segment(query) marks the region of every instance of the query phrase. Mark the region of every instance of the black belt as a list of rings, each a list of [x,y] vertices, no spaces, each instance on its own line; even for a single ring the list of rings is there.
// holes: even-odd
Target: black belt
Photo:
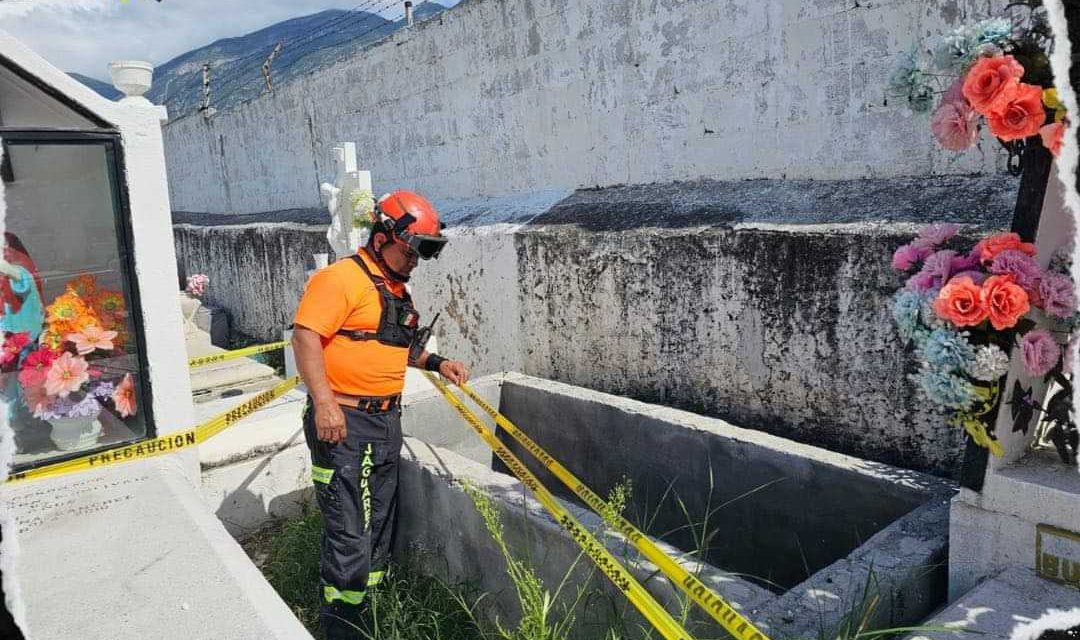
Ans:
[[[389,396],[355,396],[339,393],[335,393],[335,398],[339,405],[357,409],[370,414],[387,412],[400,405],[401,395],[397,394]]]

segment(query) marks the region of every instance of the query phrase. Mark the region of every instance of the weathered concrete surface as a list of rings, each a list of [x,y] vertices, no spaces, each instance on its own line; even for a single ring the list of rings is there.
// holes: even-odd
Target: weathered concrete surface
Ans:
[[[706,527],[720,553],[711,553],[712,570],[719,566],[744,578],[735,583],[719,582],[723,594],[738,586],[759,590],[743,612],[774,637],[816,637],[821,629],[831,629],[850,608],[861,601],[869,580],[881,600],[870,621],[878,627],[908,625],[924,618],[945,601],[948,528],[947,484],[932,478],[857,461],[759,433],[734,428],[719,421],[510,373],[486,376],[475,383],[485,398],[500,397],[500,410],[601,495],[626,474],[633,477],[633,499],[626,514],[633,520],[642,519],[638,508],[654,477],[670,478],[690,511],[712,490],[714,508],[749,482],[742,478],[772,471],[786,479],[757,495],[742,499],[751,505],[740,511],[738,501],[718,509]],[[501,565],[466,497],[453,487],[453,480],[469,479],[511,506],[502,505],[512,539],[532,551],[547,580],[559,580],[575,551],[531,499],[519,506],[521,488],[511,477],[491,471],[491,452],[475,450],[477,439],[452,408],[435,395],[417,395],[404,414],[403,427],[409,435],[402,487],[410,505],[403,510],[403,540],[416,540],[439,558],[436,569],[459,579],[477,579],[486,589],[501,589],[503,576],[489,567]],[[735,567],[717,561],[771,566],[777,564],[773,542],[796,526],[805,551],[811,555],[841,537],[848,545],[810,576],[778,597],[749,582],[745,566]],[[696,460],[710,461],[716,471],[714,489],[695,475]],[[865,522],[892,507],[897,513],[895,521],[882,524],[877,532]],[[566,496],[560,484],[545,473],[539,473],[547,488]],[[859,537],[848,535],[842,523],[863,525]],[[527,514],[535,541],[520,530]],[[781,560],[804,568],[802,558],[789,555]],[[573,507],[586,523],[596,518]],[[504,612],[514,613],[513,603],[500,602]],[[898,504],[918,504],[905,515]],[[776,513],[779,506],[797,514],[793,517]],[[519,417],[536,411],[543,406],[535,420]],[[538,472],[530,455],[519,456]],[[636,464],[636,458],[648,457],[649,465]],[[745,595],[731,596],[745,606]],[[614,429],[619,437],[603,437]],[[438,440],[438,448],[423,440]]]
[[[324,227],[292,223],[277,224],[234,225],[207,227],[178,224],[173,229],[181,277],[199,273],[209,276],[210,280],[205,296],[207,303],[227,309],[230,313],[232,330],[263,340],[280,340],[283,330],[291,324],[300,295],[307,281],[307,270],[313,268],[313,254],[328,252]]]
[[[950,640],[971,635],[986,640],[1036,640],[1041,634],[1025,634],[1022,629],[1054,612],[1073,611],[1071,625],[1065,627],[1047,625],[1042,627],[1062,630],[1080,622],[1080,591],[1055,584],[1037,577],[1030,568],[1015,567],[986,580],[968,594],[925,622],[924,626],[937,627],[947,626],[965,630],[971,633],[949,632],[921,632],[908,636],[906,640]]]
[[[398,560],[417,559],[427,572],[456,581],[468,581],[491,594],[487,605],[493,605],[492,614],[505,622],[516,620],[520,614],[513,587],[506,573],[503,557],[487,530],[477,510],[459,483],[467,482],[489,495],[499,511],[507,544],[519,558],[526,558],[552,594],[573,567],[559,602],[573,601],[580,586],[589,589],[582,608],[577,611],[574,637],[584,640],[599,637],[594,629],[622,611],[626,613],[626,633],[621,637],[640,638],[649,626],[626,601],[625,597],[584,557],[579,558],[580,548],[535,499],[526,495],[524,487],[514,479],[453,453],[410,437],[405,440],[402,457],[397,545],[394,552]],[[598,517],[569,503],[565,505],[588,530],[598,534],[612,552],[656,598],[677,616],[676,589],[648,562],[641,559],[620,537],[605,533]],[[699,577],[743,613],[750,616],[772,599],[772,593],[728,573],[704,566],[662,542],[661,547],[692,571],[702,569]],[[724,631],[695,611],[687,628],[703,637],[719,637]]]
[[[757,0],[613,3],[572,0],[532,0],[516,3],[469,0],[432,20],[395,34],[378,46],[285,85],[234,110],[221,111],[208,120],[197,114],[169,123],[167,130],[169,180],[175,205],[182,210],[245,213],[319,205],[318,184],[334,175],[328,149],[343,140],[356,142],[362,168],[371,170],[378,191],[402,185],[451,199],[503,195],[543,190],[714,178],[837,178],[958,174],[1000,170],[1004,158],[988,135],[975,151],[960,155],[943,149],[931,137],[928,114],[910,114],[900,99],[887,96],[885,85],[896,58],[916,41],[977,19],[1004,5],[1004,1],[928,3],[922,0],[864,3],[830,0],[807,3],[764,3]]]
[[[174,455],[3,488],[3,497],[16,518],[20,549],[17,574],[26,603],[28,637],[116,640],[155,638],[305,639],[311,637],[213,514],[205,506],[184,474],[184,464]]]
[[[635,521],[652,523],[645,531],[689,552],[695,550],[702,527],[721,533],[708,543],[706,559],[713,565],[788,589],[848,554],[869,537],[937,495],[951,494],[951,487],[936,478],[871,463],[734,426],[716,419],[535,378],[517,377],[503,381],[501,412],[598,493],[605,496],[624,476],[634,482],[630,513]],[[573,496],[505,434],[501,436],[548,486],[561,495]]]
[[[872,537],[852,553],[822,570],[778,598],[761,611],[763,626],[782,631],[786,638],[838,637],[838,629],[850,611],[858,609],[868,596],[879,598],[873,610],[866,612],[867,629],[883,629],[909,626],[925,618],[946,602],[948,545],[948,504],[946,500],[934,499],[903,517]]]
[[[1036,525],[1044,524],[1073,532],[1080,532],[1080,476],[1075,469],[1061,464],[1055,453],[1043,450],[1030,452],[1019,461],[987,475],[981,494],[964,489],[952,502],[950,533],[952,544],[949,569],[949,588],[950,600],[960,597],[986,578],[1013,567],[1033,567],[1035,563]]]
[[[444,257],[421,265],[410,284],[423,316],[443,312],[435,331],[444,352],[468,362],[476,374],[513,370],[727,418],[739,424],[902,467],[952,475],[958,466],[961,436],[918,399],[906,376],[915,366],[895,337],[888,301],[901,281],[888,267],[892,251],[916,232],[915,223],[957,219],[981,230],[1007,227],[1017,183],[995,175],[908,180],[692,182],[583,191],[562,199],[553,191],[522,198],[448,202],[442,207],[451,223],[452,242]],[[176,227],[177,251],[187,271],[209,273],[211,301],[229,308],[242,331],[264,340],[279,339],[281,325],[289,323],[308,273],[311,252],[326,251],[321,227],[292,227],[318,219],[318,211],[268,214],[289,222],[274,225]],[[231,220],[203,215],[201,222]]]

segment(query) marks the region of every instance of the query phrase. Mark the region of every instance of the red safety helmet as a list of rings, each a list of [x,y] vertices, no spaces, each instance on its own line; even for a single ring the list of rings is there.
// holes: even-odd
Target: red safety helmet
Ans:
[[[423,259],[436,259],[448,240],[439,234],[445,226],[440,220],[435,207],[425,198],[411,191],[399,190],[379,197],[373,212],[375,226],[373,232],[384,232],[393,240],[399,241],[407,245]]]

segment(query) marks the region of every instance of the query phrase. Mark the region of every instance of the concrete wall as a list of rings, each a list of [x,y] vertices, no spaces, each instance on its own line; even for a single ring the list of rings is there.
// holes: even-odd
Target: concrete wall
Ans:
[[[897,54],[911,48],[915,38],[938,34],[1005,4],[998,0],[913,0],[854,4],[846,0],[790,1],[588,2],[581,0],[467,0],[437,18],[391,36],[381,44],[208,120],[196,114],[168,124],[169,175],[174,203],[179,210],[221,213],[247,213],[319,205],[318,183],[334,176],[328,149],[341,140],[356,141],[362,168],[371,169],[376,191],[410,186],[439,198],[468,198],[526,193],[551,188],[572,188],[707,178],[842,178],[969,173],[999,169],[1002,159],[991,140],[983,139],[980,149],[962,155],[942,150],[931,138],[928,115],[911,115],[897,98],[887,98],[884,87]]]
[[[946,487],[927,477],[861,461],[737,427],[718,420],[546,381],[527,379],[504,383],[501,412],[598,493],[605,496],[624,478],[633,481],[632,519],[652,523],[645,531],[689,552],[701,546],[701,530],[721,532],[704,545],[709,563],[755,579],[789,588],[851,552],[870,536],[927,501],[932,490],[947,491]],[[529,465],[549,487],[559,487],[557,480],[537,464]],[[516,442],[510,448],[522,458],[530,458]]]
[[[888,267],[892,250],[915,235],[918,223],[946,219],[969,224],[972,234],[1008,226],[1017,183],[994,176],[878,180],[697,182],[584,191],[538,204],[512,200],[499,204],[497,214],[478,206],[447,205],[452,242],[439,260],[420,264],[410,284],[424,318],[442,312],[435,331],[443,353],[466,361],[477,374],[511,370],[729,419],[736,424],[902,467],[950,475],[958,470],[962,435],[920,400],[906,376],[916,365],[896,338],[888,301],[903,281]],[[263,222],[282,215],[240,216],[260,220],[245,226],[222,224],[229,217],[181,215],[175,231],[182,270],[210,275],[209,301],[231,311],[235,329],[263,340],[275,340],[291,320],[314,252],[326,250],[323,229],[309,213],[275,225]]]
[[[516,422],[537,439],[569,439],[572,446],[548,449],[597,491],[606,491],[617,478],[621,464],[635,476],[634,495],[638,498],[653,477],[695,476],[697,483],[680,480],[684,498],[692,499],[709,489],[700,477],[701,463],[716,469],[718,496],[735,488],[754,467],[781,463],[789,486],[779,489],[789,497],[803,490],[805,506],[792,511],[825,513],[835,508],[834,519],[851,525],[871,510],[886,518],[889,505],[876,505],[858,494],[873,495],[882,503],[920,505],[872,535],[867,532],[810,577],[777,596],[727,571],[733,568],[704,565],[700,576],[772,637],[796,638],[827,637],[848,611],[863,601],[867,589],[881,599],[868,619],[873,628],[905,626],[924,618],[944,602],[946,582],[945,560],[948,536],[947,486],[935,479],[864,463],[676,411],[511,373],[477,379],[476,388],[488,400],[498,397],[501,412],[538,412],[538,419]],[[398,558],[419,554],[425,570],[458,580],[470,580],[491,593],[497,612],[513,621],[517,611],[499,553],[459,483],[467,481],[487,492],[501,512],[508,542],[519,557],[528,557],[549,588],[558,583],[578,553],[570,540],[513,477],[491,470],[491,454],[454,411],[436,392],[415,395],[403,412],[403,428],[407,435],[403,456]],[[737,506],[726,507],[705,529],[722,546],[738,546],[743,538],[768,541],[798,522],[769,508],[768,499],[776,494],[758,500],[749,516]],[[601,580],[593,583],[585,621],[601,619],[622,601]],[[610,536],[607,545],[640,577],[656,571]],[[663,603],[674,604],[669,584],[658,573],[644,583]],[[746,551],[743,563],[777,564],[771,550],[760,545]],[[696,637],[719,637],[724,634],[692,608]],[[600,526],[595,516],[569,503],[568,507],[590,530]],[[620,435],[602,443],[579,420]],[[812,537],[828,538],[838,530],[817,523]],[[660,543],[667,552],[685,562],[692,557]],[[656,453],[686,451],[691,460]],[[633,457],[649,456],[650,468],[633,462]],[[801,558],[788,556],[781,561],[803,567]],[[544,485],[555,491],[561,486],[547,478]],[[571,588],[585,577],[580,570],[571,582]],[[553,427],[553,416],[565,429]],[[532,456],[518,456],[529,464]]]

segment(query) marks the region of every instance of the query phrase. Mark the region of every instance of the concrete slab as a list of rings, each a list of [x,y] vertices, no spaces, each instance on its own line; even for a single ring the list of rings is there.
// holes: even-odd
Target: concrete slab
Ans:
[[[1032,451],[1015,463],[987,475],[981,494],[963,489],[953,501],[951,512],[950,539],[952,548],[949,569],[949,599],[953,600],[968,592],[982,580],[1011,567],[1035,567],[1035,529],[1040,523],[1080,534],[1080,476],[1075,469],[1064,466],[1052,451]]]
[[[1080,591],[1052,583],[1037,577],[1032,570],[1019,567],[1015,567],[985,581],[943,611],[926,621],[922,626],[947,626],[978,633],[981,640],[1007,640],[1017,637],[1013,634],[1020,628],[1048,615],[1054,610],[1066,610],[1080,606]],[[910,635],[907,640],[941,640],[967,636],[958,632],[933,632]]]
[[[209,402],[221,398],[223,393],[248,392],[258,392],[271,387],[280,381],[273,367],[259,363],[250,358],[237,358],[190,369],[190,375],[193,400],[197,403]],[[186,350],[189,358],[222,353],[227,350],[211,345],[210,335],[200,329],[186,333]]]
[[[0,489],[17,521],[20,548],[17,573],[26,603],[28,630],[32,638],[72,638],[122,640],[152,638],[307,639],[311,637],[216,518],[207,509],[185,474],[178,455],[148,460]]]

